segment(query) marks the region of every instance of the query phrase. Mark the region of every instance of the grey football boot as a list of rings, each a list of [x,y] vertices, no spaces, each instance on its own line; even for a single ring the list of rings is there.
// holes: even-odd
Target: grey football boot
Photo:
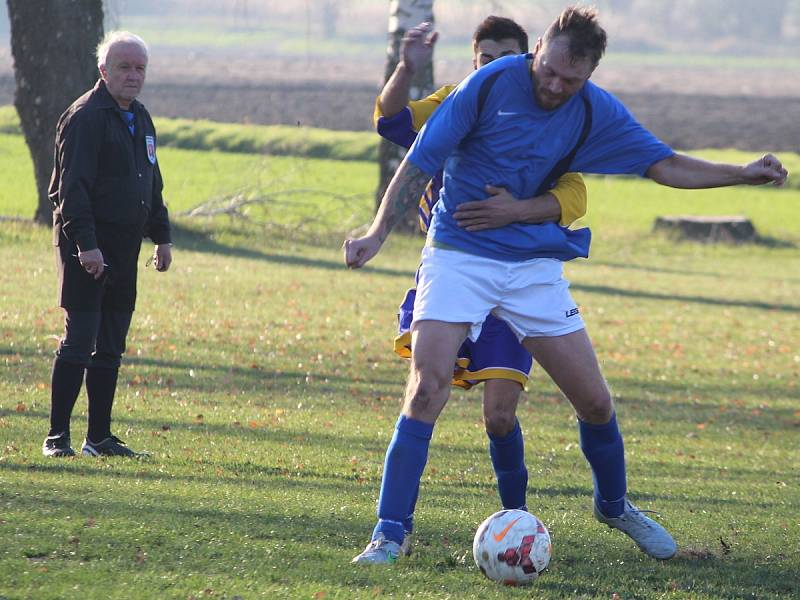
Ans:
[[[597,506],[596,502],[593,502],[595,519],[606,524],[611,528],[618,529],[630,537],[645,554],[657,559],[664,560],[672,558],[677,553],[677,545],[666,529],[643,513],[652,511],[643,511],[634,506],[626,497],[624,511],[620,516],[613,518],[604,516]]]

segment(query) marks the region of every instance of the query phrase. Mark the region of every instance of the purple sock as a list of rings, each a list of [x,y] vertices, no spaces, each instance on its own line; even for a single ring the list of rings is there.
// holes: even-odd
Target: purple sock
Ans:
[[[518,509],[525,506],[528,475],[524,460],[524,446],[523,437],[520,425],[517,421],[513,430],[505,436],[495,436],[489,433],[489,450],[497,481],[498,490],[503,507],[507,509]]]

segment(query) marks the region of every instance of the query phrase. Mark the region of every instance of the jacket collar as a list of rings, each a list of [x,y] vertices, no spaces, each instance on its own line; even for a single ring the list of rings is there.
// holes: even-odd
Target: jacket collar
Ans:
[[[113,98],[108,90],[106,84],[101,77],[96,83],[93,89],[92,96],[93,100],[99,108],[105,108],[121,110],[121,108]],[[133,99],[128,110],[130,112],[136,112],[139,104],[138,100]]]

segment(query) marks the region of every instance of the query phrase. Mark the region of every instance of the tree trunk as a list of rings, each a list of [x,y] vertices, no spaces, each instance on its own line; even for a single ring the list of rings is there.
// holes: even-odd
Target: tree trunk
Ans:
[[[677,238],[693,240],[712,243],[719,242],[744,243],[757,241],[758,237],[754,226],[748,217],[740,216],[665,216],[656,218],[653,227],[653,231],[664,231]]]
[[[53,166],[55,128],[60,115],[77,97],[92,87],[98,75],[94,50],[103,36],[103,0],[7,0],[11,31],[11,46],[16,84],[15,105],[33,161],[38,197],[34,220],[46,224],[51,223],[52,208],[47,192]]]
[[[433,0],[391,0],[388,33],[388,42],[384,82],[388,81],[399,61],[399,51],[402,38],[407,30],[422,22],[434,23]],[[379,149],[379,183],[376,193],[376,210],[392,177],[403,158],[405,152],[403,148],[381,138]],[[429,96],[433,91],[433,68],[432,63],[415,74],[410,93],[410,99],[414,100]],[[398,228],[412,231],[418,229],[417,208],[415,205]]]

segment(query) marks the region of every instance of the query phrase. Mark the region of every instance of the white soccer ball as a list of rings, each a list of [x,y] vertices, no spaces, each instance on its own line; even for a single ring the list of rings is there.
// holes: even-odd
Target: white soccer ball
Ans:
[[[543,523],[531,513],[520,510],[502,510],[488,517],[477,529],[473,544],[473,555],[476,564],[489,579],[509,585],[522,585],[532,582],[548,566],[552,551],[550,535]]]

